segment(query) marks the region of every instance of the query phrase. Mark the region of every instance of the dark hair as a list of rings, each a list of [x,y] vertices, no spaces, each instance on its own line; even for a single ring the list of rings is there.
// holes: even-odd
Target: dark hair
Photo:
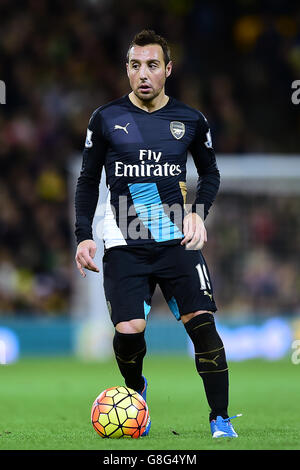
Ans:
[[[166,39],[161,36],[157,34],[152,30],[145,29],[135,35],[132,41],[129,46],[126,59],[128,63],[129,57],[129,52],[132,47],[136,45],[139,46],[144,46],[152,44],[157,44],[161,46],[163,51],[164,59],[166,66],[170,61],[170,50]]]

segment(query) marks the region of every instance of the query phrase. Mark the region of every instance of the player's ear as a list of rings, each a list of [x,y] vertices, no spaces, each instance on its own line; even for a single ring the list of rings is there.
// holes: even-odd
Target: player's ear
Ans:
[[[170,60],[166,66],[166,78],[167,78],[171,75],[173,63]]]
[[[126,67],[127,75],[129,78],[129,66],[128,62],[126,62]]]

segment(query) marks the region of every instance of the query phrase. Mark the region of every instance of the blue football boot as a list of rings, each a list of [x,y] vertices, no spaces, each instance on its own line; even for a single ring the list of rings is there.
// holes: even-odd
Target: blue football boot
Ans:
[[[143,375],[144,383],[144,387],[142,391],[140,394],[147,403],[146,394],[147,396],[147,390],[148,384],[147,380]],[[150,416],[149,414],[148,420],[146,426],[146,428],[144,432],[141,436],[142,437],[148,436],[151,426],[151,421]]]
[[[239,414],[238,415],[225,419],[220,416],[210,422],[210,426],[213,439],[214,438],[226,437],[233,438],[238,437],[238,435],[235,431],[232,425],[230,420],[243,415]]]

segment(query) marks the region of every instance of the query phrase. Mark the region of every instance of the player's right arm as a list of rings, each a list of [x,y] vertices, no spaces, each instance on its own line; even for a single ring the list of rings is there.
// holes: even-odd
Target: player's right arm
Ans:
[[[93,239],[92,224],[99,196],[99,187],[103,165],[104,165],[107,148],[107,144],[103,132],[101,115],[98,108],[92,115],[88,126],[84,150],[83,151],[83,158],[81,170],[77,183],[75,195],[75,235],[78,244],[75,259],[77,267],[84,278],[85,276],[84,268],[91,270],[95,272],[99,272],[98,268],[93,261],[97,249],[97,245]]]

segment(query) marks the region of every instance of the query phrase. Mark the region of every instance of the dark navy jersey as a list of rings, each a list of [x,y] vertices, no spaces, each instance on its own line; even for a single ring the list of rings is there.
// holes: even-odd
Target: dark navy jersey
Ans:
[[[106,248],[121,245],[138,245],[146,243],[161,243],[183,238],[182,220],[185,214],[186,182],[186,166],[188,151],[192,155],[199,175],[196,198],[191,210],[196,211],[196,205],[203,205],[205,218],[218,190],[220,180],[208,124],[202,113],[173,98],[163,107],[150,113],[134,105],[127,95],[121,98],[96,109],[92,115],[88,125],[81,172],[78,179],[75,198],[77,244],[83,240],[93,238],[92,224],[99,196],[99,185],[103,166],[105,169],[108,191],[102,235]]]

